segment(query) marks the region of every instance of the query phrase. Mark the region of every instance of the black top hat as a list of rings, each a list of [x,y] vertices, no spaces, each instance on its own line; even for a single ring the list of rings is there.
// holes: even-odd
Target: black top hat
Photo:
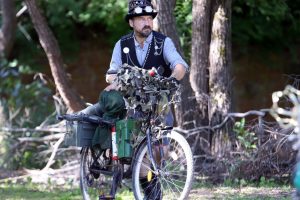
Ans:
[[[153,5],[151,4],[151,0],[130,0],[128,4],[128,12],[126,16],[125,15],[125,19],[128,23],[130,21],[128,20],[134,17],[137,16],[151,15],[154,19],[156,17],[157,13],[156,9],[155,11]]]

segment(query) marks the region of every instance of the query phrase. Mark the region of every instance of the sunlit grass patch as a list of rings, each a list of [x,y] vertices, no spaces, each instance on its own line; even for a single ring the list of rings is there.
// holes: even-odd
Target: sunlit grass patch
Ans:
[[[70,185],[61,186],[57,186],[41,184],[41,185],[29,182],[27,183],[21,183],[23,184],[16,183],[12,183],[0,184],[0,199],[3,200],[50,200],[48,199],[55,200],[82,200],[81,192],[78,186],[74,186],[70,187]],[[134,200],[133,193],[127,190],[123,189],[117,194],[116,200]],[[94,197],[97,199],[97,196]]]
[[[50,199],[55,200],[78,200],[82,199],[80,192],[80,190],[76,189],[60,189],[58,188],[54,189],[50,187],[48,187],[44,185],[39,186],[41,185],[27,184],[29,185],[23,184],[2,184],[1,186],[0,184],[0,189],[1,199],[6,200],[28,200],[46,200]]]

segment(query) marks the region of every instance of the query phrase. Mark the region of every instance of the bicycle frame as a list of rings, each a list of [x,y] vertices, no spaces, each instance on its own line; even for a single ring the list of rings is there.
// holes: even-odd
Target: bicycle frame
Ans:
[[[116,127],[114,126],[111,127],[112,143],[112,158],[113,162],[114,160],[118,160],[118,150],[116,138]]]
[[[123,168],[120,162],[119,163],[118,152],[118,148],[116,138],[116,127],[114,124],[111,128],[112,144],[112,153],[111,157],[113,164],[113,168],[112,172],[106,174],[113,176],[113,180],[110,193],[110,198],[114,199],[117,191],[118,186],[120,185],[121,181],[123,178]],[[101,196],[99,196],[99,199],[101,199]],[[104,197],[105,200],[108,197]],[[104,172],[102,171],[101,171],[102,173]]]
[[[151,139],[152,135],[151,129],[149,127],[146,132],[147,143],[147,147],[151,163],[153,167],[155,172],[157,172],[157,166],[155,161],[154,159],[151,143],[152,143]]]
[[[116,194],[118,186],[120,185],[121,181],[124,177],[123,176],[124,174],[123,169],[118,156],[118,147],[116,139],[116,127],[112,125],[111,129],[112,141],[112,153],[111,157],[113,162],[113,168],[112,172],[110,172],[103,170],[97,170],[98,173],[102,173],[108,175],[113,176],[113,181],[110,194],[110,196],[114,199]],[[146,131],[146,135],[144,139],[140,141],[140,144],[134,149],[133,158],[130,165],[132,167],[134,160],[135,154],[139,149],[140,146],[146,139],[148,152],[150,159],[151,163],[154,169],[154,172],[157,172],[157,166],[154,157],[151,144],[152,142],[152,134],[151,127],[149,126]]]

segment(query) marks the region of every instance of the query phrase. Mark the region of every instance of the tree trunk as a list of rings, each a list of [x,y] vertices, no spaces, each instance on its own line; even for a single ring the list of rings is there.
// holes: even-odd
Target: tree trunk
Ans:
[[[156,17],[153,21],[153,30],[157,31],[158,33],[160,28],[159,27],[158,17]],[[152,0],[151,2],[154,7],[154,9],[158,10],[157,1],[158,0]]]
[[[58,43],[54,35],[48,26],[45,18],[41,13],[39,8],[35,0],[25,0],[25,3],[28,8],[34,27],[37,32],[41,46],[42,46],[48,58],[53,78],[58,91],[66,105],[71,111],[78,111],[84,108],[84,102],[80,97],[70,85],[67,79],[67,75],[64,69],[64,64],[58,44]]]
[[[182,56],[183,54],[183,52],[181,47],[179,38],[178,33],[176,27],[176,19],[174,15],[173,14],[174,9],[176,4],[176,0],[167,0],[169,1],[163,0],[156,0],[157,2],[157,6],[159,10],[158,18],[159,28],[160,32],[161,32],[166,35],[172,39],[177,49],[180,53]]]
[[[193,19],[192,26],[192,33],[191,66],[189,80],[191,87],[192,92],[194,95],[194,101],[190,110],[196,112],[194,117],[195,127],[206,126],[208,125],[208,101],[209,97],[208,92],[208,69],[209,65],[208,61],[209,49],[210,27],[210,4],[211,4],[209,0],[193,0],[192,15]],[[192,149],[195,156],[200,155],[206,154],[210,154],[210,144],[211,136],[209,132],[204,130],[199,132],[199,133],[189,138],[190,144],[192,144]]]
[[[230,79],[231,55],[231,47],[230,43],[231,27],[231,0],[225,0],[221,1],[217,1],[217,2],[213,10],[213,20],[211,37],[209,57],[210,64],[209,71],[209,90],[210,96],[209,117],[210,125],[213,126],[218,124],[222,121],[224,117],[231,109]],[[220,157],[230,150],[230,143],[228,130],[224,129],[215,130],[213,135],[211,147],[212,147],[212,154],[216,156],[216,157]]]
[[[2,26],[0,32],[0,59],[3,58],[8,58],[9,56],[14,43],[16,28],[17,21],[16,18],[15,7],[14,0],[0,0],[0,5],[2,13]]]
[[[208,58],[209,52],[210,30],[210,13],[211,5],[210,0],[194,0],[192,14],[193,18],[192,29],[192,49],[190,80],[191,86],[194,92],[200,112],[198,117],[202,120],[202,125],[208,125],[208,73],[209,63]]]
[[[194,96],[193,92],[190,86],[189,79],[189,74],[187,74],[182,81],[182,87],[181,102],[175,106],[175,115],[176,121],[178,126],[182,128],[193,128],[196,126],[195,121],[196,121],[198,112],[194,109],[195,101],[192,97]],[[180,54],[183,56],[183,52],[181,47],[179,38],[178,33],[176,27],[176,19],[173,13],[176,4],[176,0],[167,0],[169,1],[161,0],[156,0],[157,9],[159,10],[158,19],[159,29],[162,33],[171,38]]]
[[[193,9],[192,13],[193,17],[192,30],[192,54],[190,78],[191,86],[195,94],[197,102],[197,106],[201,112],[199,114],[202,125],[210,125],[211,127],[220,123],[230,110],[231,105],[230,98],[230,84],[229,80],[230,76],[231,56],[230,36],[231,32],[230,21],[231,0],[217,0],[213,1],[207,0],[193,0]],[[213,133],[202,134],[194,138],[195,144],[199,143],[200,145],[195,147],[195,152],[199,153],[203,150],[217,157],[223,156],[230,148],[228,133],[225,126],[225,129],[218,130]],[[202,138],[206,140],[210,146],[207,150],[207,145],[205,146],[201,145]]]

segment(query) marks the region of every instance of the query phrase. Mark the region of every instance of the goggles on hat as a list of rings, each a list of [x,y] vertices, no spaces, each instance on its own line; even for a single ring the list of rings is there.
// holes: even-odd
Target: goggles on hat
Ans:
[[[134,13],[136,14],[140,14],[144,11],[143,10],[147,13],[152,13],[153,12],[153,8],[150,6],[145,6],[144,8],[137,6],[139,7],[134,8]]]

